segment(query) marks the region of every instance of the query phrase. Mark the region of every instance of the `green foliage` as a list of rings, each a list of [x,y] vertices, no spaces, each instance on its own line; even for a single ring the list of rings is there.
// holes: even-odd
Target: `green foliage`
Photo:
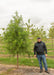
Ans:
[[[0,35],[1,37],[1,33]]]
[[[28,33],[29,31],[30,33],[33,26],[33,24],[30,24],[30,19],[28,19],[28,23],[26,23]]]
[[[34,29],[32,27],[31,33],[34,39],[37,39],[37,37],[41,37],[43,39],[47,38],[46,37],[46,31],[44,31],[44,27],[42,25],[39,29],[38,27]]]
[[[6,41],[7,45],[7,47],[6,47],[8,51],[12,54],[14,54],[14,55],[18,53],[19,54],[27,54],[25,53],[29,54],[30,52],[30,43],[29,34],[27,30],[26,32],[26,28],[23,27],[24,24],[22,16],[19,16],[17,12],[16,12],[14,17],[13,15],[13,18],[8,25],[8,26],[4,33],[4,40]]]
[[[54,33],[54,23],[51,23],[52,26],[51,27],[49,31],[49,36],[52,40],[52,47],[53,49],[53,45]]]
[[[5,30],[5,28],[2,28],[2,30]]]
[[[52,23],[52,25],[49,31],[49,36],[50,38],[54,38],[54,23]]]

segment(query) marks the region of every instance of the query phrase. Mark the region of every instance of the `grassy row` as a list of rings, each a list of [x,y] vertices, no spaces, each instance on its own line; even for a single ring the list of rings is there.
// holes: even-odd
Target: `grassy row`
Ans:
[[[48,52],[48,56],[54,56],[54,52]]]
[[[39,67],[38,60],[35,58],[31,59],[31,58],[26,59],[28,58],[19,58],[19,65],[22,65],[33,66]],[[16,65],[17,63],[17,59],[15,58],[9,59],[11,58],[0,58],[0,64],[11,64]],[[54,60],[50,59],[47,59],[47,63],[49,68],[54,68]]]

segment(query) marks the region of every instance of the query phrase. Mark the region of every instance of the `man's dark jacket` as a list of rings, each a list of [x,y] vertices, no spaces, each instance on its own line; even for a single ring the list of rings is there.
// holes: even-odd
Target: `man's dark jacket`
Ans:
[[[40,55],[44,55],[46,53],[47,55],[47,49],[45,43],[41,41],[42,42],[39,42],[35,43],[34,48],[34,56],[36,54]]]

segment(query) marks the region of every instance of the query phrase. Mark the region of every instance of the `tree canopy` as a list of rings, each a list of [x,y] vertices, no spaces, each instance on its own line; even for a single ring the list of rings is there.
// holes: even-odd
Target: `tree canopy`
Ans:
[[[24,54],[22,55],[26,54],[30,55],[28,54],[31,53],[30,48],[30,43],[29,34],[25,27],[24,28],[24,24],[23,19],[21,15],[19,16],[17,12],[16,11],[15,16],[14,15],[12,20],[10,20],[10,22],[7,27],[4,33],[4,40],[6,41],[7,45],[6,47],[9,52],[14,55],[17,54],[17,62],[18,60],[18,55],[20,54]]]

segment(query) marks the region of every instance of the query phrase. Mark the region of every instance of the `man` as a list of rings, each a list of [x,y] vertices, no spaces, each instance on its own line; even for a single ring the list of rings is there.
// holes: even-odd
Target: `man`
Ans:
[[[42,64],[42,60],[44,65],[45,71],[46,73],[50,73],[48,71],[46,59],[47,55],[47,49],[45,43],[41,41],[41,40],[40,36],[38,39],[37,37],[37,43],[35,43],[34,48],[34,56],[38,58],[39,63],[40,67],[40,73],[44,72],[43,71]],[[45,58],[45,56],[46,56],[46,57]]]

